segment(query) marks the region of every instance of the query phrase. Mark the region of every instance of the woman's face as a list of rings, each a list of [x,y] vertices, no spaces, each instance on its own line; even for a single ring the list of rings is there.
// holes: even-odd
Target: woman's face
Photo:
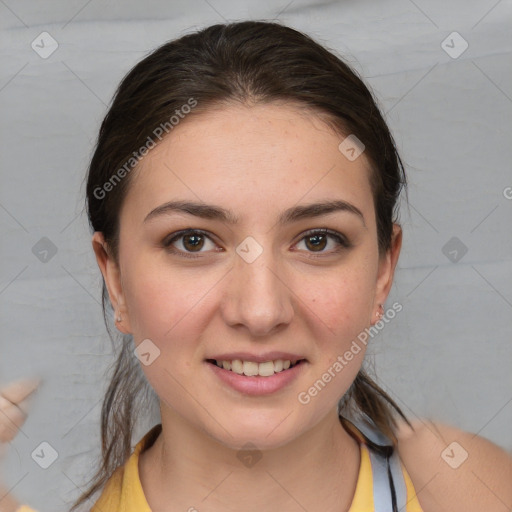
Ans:
[[[147,153],[136,171],[120,215],[119,268],[100,251],[101,234],[95,233],[94,244],[111,299],[123,320],[116,325],[124,332],[133,334],[135,346],[140,346],[142,369],[161,400],[162,414],[171,413],[229,447],[240,448],[249,440],[261,448],[277,447],[305,433],[331,414],[359,371],[366,346],[356,337],[375,321],[379,303],[385,303],[400,246],[399,234],[391,251],[379,257],[374,206],[365,154],[350,160],[338,147],[345,137],[336,134],[316,118],[290,106],[270,104],[263,106],[230,106],[185,119],[157,147]],[[282,366],[277,360],[302,360],[298,365],[270,376],[239,375],[236,371],[274,373]],[[163,206],[170,202],[195,203],[188,211]],[[337,203],[338,208],[327,211],[312,204]],[[217,359],[229,361],[223,370],[210,361]],[[326,228],[333,234],[313,233]],[[201,233],[177,234],[190,229]]]

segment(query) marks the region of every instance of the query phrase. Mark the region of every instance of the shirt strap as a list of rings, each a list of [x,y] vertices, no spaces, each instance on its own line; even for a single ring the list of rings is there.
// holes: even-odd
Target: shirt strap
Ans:
[[[363,413],[361,413],[348,419],[340,414],[340,420],[342,424],[358,441],[363,443],[368,447],[372,469],[374,512],[392,512],[405,511],[407,502],[407,491],[399,455],[392,442],[387,436],[380,432],[371,418]]]

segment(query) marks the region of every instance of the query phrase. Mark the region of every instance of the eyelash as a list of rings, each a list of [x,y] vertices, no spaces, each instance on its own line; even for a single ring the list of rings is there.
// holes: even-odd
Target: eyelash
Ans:
[[[183,257],[190,258],[197,258],[201,257],[201,251],[196,254],[175,249],[171,244],[189,234],[194,234],[204,236],[213,241],[207,232],[199,229],[188,229],[177,232],[171,235],[171,238],[167,237],[163,242],[163,247],[173,254]],[[339,247],[329,253],[338,253],[343,249],[347,249],[351,247],[351,245],[343,235],[335,231],[325,228],[320,229],[313,229],[305,232],[297,244],[304,239],[315,235],[324,234],[328,235],[335,240]],[[323,257],[330,252],[325,253],[323,252],[317,255],[312,252],[309,257],[314,258]]]

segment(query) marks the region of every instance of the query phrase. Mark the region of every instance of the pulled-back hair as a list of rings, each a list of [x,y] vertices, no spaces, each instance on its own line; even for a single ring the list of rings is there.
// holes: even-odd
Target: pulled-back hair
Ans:
[[[141,148],[161,141],[162,127],[167,134],[172,128],[172,117],[191,116],[228,103],[261,104],[276,102],[301,106],[318,115],[342,136],[354,135],[365,145],[365,155],[371,166],[369,178],[375,207],[379,251],[382,255],[390,248],[400,192],[406,183],[404,168],[391,134],[370,91],[357,74],[333,52],[303,33],[275,22],[246,21],[214,25],[163,44],[140,61],[122,80],[116,91],[111,105],[102,123],[87,175],[87,210],[91,229],[103,233],[114,260],[118,262],[120,211],[131,182]],[[147,405],[149,386],[133,353],[133,338],[129,335],[113,334],[109,326],[111,306],[103,280],[102,303],[105,322],[118,357],[112,368],[111,380],[104,399],[101,416],[102,455],[98,470],[71,509],[76,509],[103,487],[116,468],[124,464],[132,450],[132,437],[140,408]],[[367,414],[379,429],[396,444],[396,414],[408,421],[397,405],[362,368],[338,405],[340,409],[358,409]]]

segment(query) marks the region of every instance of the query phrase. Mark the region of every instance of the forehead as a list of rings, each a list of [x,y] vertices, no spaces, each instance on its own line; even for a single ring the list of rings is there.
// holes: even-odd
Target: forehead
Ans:
[[[294,106],[271,104],[249,106],[236,104],[190,115],[173,128],[169,135],[145,156],[133,172],[132,181],[123,206],[138,218],[156,206],[170,200],[187,199],[221,205],[237,212],[237,216],[243,218],[245,209],[249,214],[249,205],[258,204],[260,217],[268,210],[280,211],[300,202],[311,202],[317,199],[341,199],[357,204],[358,208],[370,212],[373,206],[369,177],[370,167],[364,153],[354,160],[349,160],[339,148],[346,136],[335,131],[311,112]]]

